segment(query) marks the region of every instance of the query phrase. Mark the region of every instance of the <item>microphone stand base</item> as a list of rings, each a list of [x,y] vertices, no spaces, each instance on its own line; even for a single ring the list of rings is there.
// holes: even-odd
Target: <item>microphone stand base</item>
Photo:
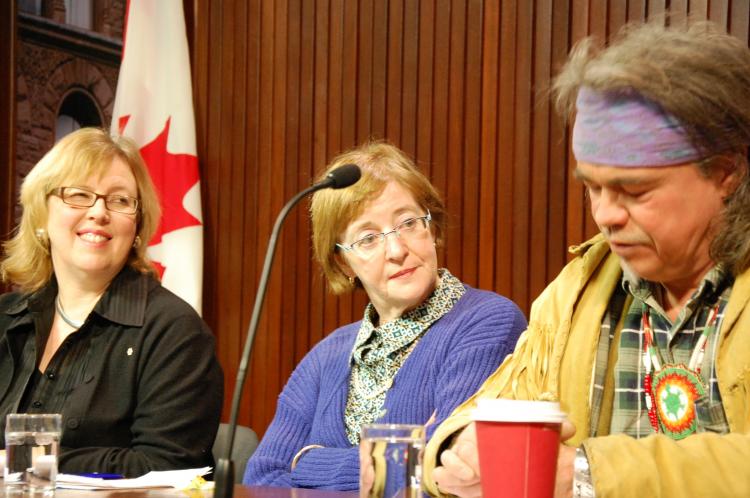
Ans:
[[[234,489],[234,466],[231,459],[221,458],[216,462],[216,467],[214,475],[215,480],[213,498],[232,498]]]

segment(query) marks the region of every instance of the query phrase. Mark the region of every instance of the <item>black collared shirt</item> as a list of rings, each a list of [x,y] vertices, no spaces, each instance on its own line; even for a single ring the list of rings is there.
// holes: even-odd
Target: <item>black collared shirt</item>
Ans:
[[[13,293],[0,296],[0,417],[19,411],[63,413],[63,429],[60,469],[64,472],[113,472],[135,477],[149,471],[196,467],[212,464],[211,450],[220,416],[223,394],[223,378],[214,350],[214,338],[205,324],[190,306],[149,277],[126,267],[114,280],[80,329],[66,338],[44,372],[34,378],[52,322],[57,288],[54,281],[32,295]]]
[[[71,334],[65,339],[49,362],[43,373],[38,368],[51,330],[54,314],[54,299],[57,287],[54,282],[40,294],[29,307],[38,311],[32,317],[35,322],[35,350],[27,349],[21,363],[28,364],[33,361],[35,365],[16,410],[21,413],[61,413],[65,406],[68,394],[85,381],[87,368],[91,351],[91,327],[82,326],[81,329]]]

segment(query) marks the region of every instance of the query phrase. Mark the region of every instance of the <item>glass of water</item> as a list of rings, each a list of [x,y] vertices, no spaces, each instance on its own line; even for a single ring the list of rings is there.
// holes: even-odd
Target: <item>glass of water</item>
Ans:
[[[5,438],[6,456],[6,465],[4,474],[5,496],[9,498],[17,496],[44,497],[53,496],[56,482],[60,440],[61,436],[61,414],[8,414],[6,420]]]
[[[421,473],[422,453],[425,442],[424,425],[391,424],[371,424],[362,426],[360,446],[360,498],[417,498],[421,496]]]

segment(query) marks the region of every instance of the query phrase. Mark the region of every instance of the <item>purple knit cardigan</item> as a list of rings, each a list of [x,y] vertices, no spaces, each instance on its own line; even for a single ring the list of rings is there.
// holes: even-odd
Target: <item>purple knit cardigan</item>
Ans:
[[[264,485],[288,487],[353,490],[358,488],[359,474],[358,448],[351,445],[346,436],[343,415],[347,399],[351,352],[360,324],[356,322],[337,329],[313,348],[297,366],[279,397],[276,414],[256,451],[248,462],[243,481],[247,485]],[[526,318],[513,302],[492,292],[479,290],[466,286],[467,291],[452,309],[430,327],[396,375],[384,403],[385,414],[376,422],[423,424],[436,412],[436,423],[429,427],[433,429],[462,402],[475,392],[513,348],[520,334],[526,327]],[[293,457],[301,448],[314,444],[324,446],[304,452],[293,472],[290,467]]]

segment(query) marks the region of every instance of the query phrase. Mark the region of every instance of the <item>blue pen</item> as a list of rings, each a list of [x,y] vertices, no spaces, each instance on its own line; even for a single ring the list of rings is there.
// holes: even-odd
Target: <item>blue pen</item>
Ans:
[[[85,477],[98,478],[107,480],[118,479],[122,479],[123,477],[122,475],[116,474],[103,473],[99,473],[93,472],[95,473],[79,473],[74,475]]]

